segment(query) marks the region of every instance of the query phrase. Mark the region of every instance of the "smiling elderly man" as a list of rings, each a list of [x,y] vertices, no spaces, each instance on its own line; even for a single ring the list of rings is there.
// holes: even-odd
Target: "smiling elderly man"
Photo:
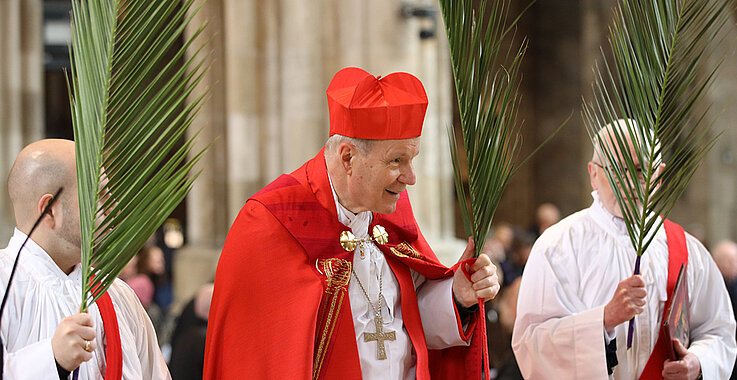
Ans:
[[[454,378],[480,378],[480,339],[472,339],[474,329],[479,325],[470,311],[480,299],[493,299],[499,288],[496,271],[487,254],[481,254],[470,267],[471,282],[461,272],[442,267],[418,229],[405,189],[416,181],[412,160],[419,154],[419,138],[427,105],[425,90],[418,79],[407,73],[393,73],[381,79],[355,67],[338,71],[327,90],[330,113],[330,138],[317,156],[291,174],[282,176],[248,200],[229,232],[219,263],[208,329],[205,370],[206,379],[262,378],[427,379],[433,374],[454,372]],[[473,247],[470,242],[461,259],[470,257]]]

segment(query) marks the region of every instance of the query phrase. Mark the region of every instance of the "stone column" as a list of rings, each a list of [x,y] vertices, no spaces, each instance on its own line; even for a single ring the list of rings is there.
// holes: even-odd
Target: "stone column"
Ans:
[[[611,58],[611,48],[608,41],[609,35],[609,28],[612,23],[616,0],[587,0],[580,3],[581,7],[580,17],[581,27],[580,63],[581,63],[578,100],[579,106],[575,109],[572,119],[573,124],[579,132],[576,136],[576,141],[581,147],[578,152],[580,155],[576,165],[570,169],[575,171],[579,180],[578,185],[580,189],[578,196],[580,203],[578,208],[586,207],[592,203],[590,180],[585,164],[590,160],[593,153],[593,146],[583,124],[583,119],[581,115],[581,98],[590,102],[594,95],[592,86],[596,79],[594,69],[598,62],[600,65],[603,61],[602,50],[609,60]],[[578,209],[562,211],[564,216]]]
[[[223,56],[225,69],[223,81],[227,139],[226,144],[228,166],[227,175],[227,210],[228,222],[226,228],[232,223],[246,200],[261,187],[261,173],[262,169],[260,131],[263,121],[263,85],[260,42],[262,26],[266,18],[259,15],[263,8],[274,6],[274,2],[227,0],[224,3],[223,31],[224,37]]]
[[[532,165],[533,175],[536,179],[536,187],[539,191],[534,200],[536,204],[527,206],[527,220],[531,221],[537,203],[551,201],[559,206],[565,215],[581,208],[581,199],[586,199],[588,193],[587,182],[583,182],[582,173],[586,172],[585,164],[586,134],[580,115],[582,89],[589,85],[582,82],[581,72],[591,70],[590,61],[579,59],[581,53],[588,54],[582,47],[581,39],[593,31],[583,29],[582,22],[583,6],[576,0],[537,2],[532,11],[536,22],[530,38],[535,47],[529,58],[535,61],[534,72],[524,78],[534,83],[531,88],[534,98],[536,144],[540,143],[548,136],[571,114],[571,119],[555,138],[536,155]]]
[[[209,67],[193,96],[197,96],[207,91],[207,97],[198,116],[194,120],[189,132],[189,136],[199,133],[194,151],[204,148],[208,144],[212,144],[201,160],[199,166],[202,171],[187,199],[187,214],[188,224],[186,228],[188,244],[194,245],[215,246],[221,244],[224,239],[227,228],[226,214],[221,202],[227,199],[226,187],[227,175],[230,163],[227,156],[227,139],[225,115],[225,93],[223,85],[226,81],[223,48],[224,33],[222,28],[223,10],[222,1],[209,1],[204,4],[186,30],[190,36],[206,19],[208,25],[206,31],[201,35],[191,49],[195,50],[208,39],[210,45],[202,51],[210,54],[206,61]]]
[[[177,251],[174,261],[176,308],[188,300],[197,290],[199,286],[213,277],[218,256],[230,224],[226,207],[228,196],[227,188],[228,178],[228,169],[231,164],[228,158],[225,110],[225,89],[223,85],[227,80],[225,73],[224,55],[223,2],[215,0],[205,2],[188,27],[186,34],[191,36],[205,20],[209,25],[190,50],[190,54],[206,41],[210,43],[202,52],[209,55],[205,63],[209,68],[195,92],[194,97],[208,90],[208,95],[199,114],[194,120],[188,132],[188,137],[199,132],[193,152],[211,144],[210,148],[202,158],[196,170],[202,169],[200,175],[186,199],[187,210],[186,245]]]
[[[283,22],[280,18],[281,7],[279,1],[259,2],[263,5],[260,11],[261,29],[261,37],[258,44],[262,47],[259,58],[260,90],[261,88],[259,114],[261,121],[259,137],[262,146],[258,157],[262,170],[262,175],[259,179],[261,185],[276,178],[286,170],[285,159],[283,152],[284,129],[282,120],[281,101],[283,96],[281,82],[281,58],[283,54],[280,43],[280,29]]]
[[[329,80],[336,70],[343,67],[365,64],[369,52],[364,45],[368,20],[365,15],[371,3],[361,0],[332,0],[326,11],[330,16],[330,27],[323,32],[334,43],[324,52],[327,65],[323,72],[324,77]]]
[[[282,155],[286,172],[295,169],[303,162],[313,157],[324,143],[328,136],[327,102],[324,93],[328,80],[322,77],[323,65],[322,53],[324,48],[321,33],[323,22],[330,23],[320,16],[326,10],[324,2],[308,2],[301,0],[281,0],[279,38],[281,54],[280,59],[280,89],[281,93],[280,104],[280,121],[283,132],[281,136]]]
[[[41,138],[43,129],[43,73],[42,60],[43,54],[42,33],[42,2],[38,0],[5,0],[0,3],[0,85],[0,174],[0,241],[7,241],[15,224],[11,205],[7,193],[7,175],[19,151],[30,142]]]

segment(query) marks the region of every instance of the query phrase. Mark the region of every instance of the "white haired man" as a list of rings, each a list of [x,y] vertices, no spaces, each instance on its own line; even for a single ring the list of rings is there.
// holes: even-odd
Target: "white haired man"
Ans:
[[[533,247],[522,279],[512,344],[522,372],[526,379],[600,379],[609,377],[615,379],[656,378],[661,379],[695,379],[701,376],[706,379],[727,379],[735,359],[735,324],[728,295],[714,261],[700,242],[669,221],[659,230],[641,260],[641,275],[633,275],[636,255],[629,238],[615,194],[606,177],[608,161],[596,150],[588,166],[593,202],[590,207],[569,216],[545,231]],[[666,287],[670,275],[669,262],[685,257],[688,264],[686,273],[689,285],[690,313],[690,347],[679,345],[675,348],[680,360],[666,360],[660,356],[662,344],[658,342],[664,303],[669,296]],[[632,349],[626,349],[627,321],[635,317],[635,340]],[[612,128],[623,130],[621,121],[615,126],[605,126],[599,133],[599,143],[605,142],[614,136]],[[630,152],[635,160],[635,171],[640,167],[629,137]]]

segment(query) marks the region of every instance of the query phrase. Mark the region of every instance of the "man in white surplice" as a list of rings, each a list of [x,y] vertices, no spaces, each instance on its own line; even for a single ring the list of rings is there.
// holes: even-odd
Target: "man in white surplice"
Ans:
[[[79,367],[79,379],[102,379],[106,370],[103,323],[97,306],[93,304],[87,313],[78,313],[81,301],[80,242],[79,213],[77,199],[74,142],[66,140],[41,140],[24,148],[16,160],[8,178],[8,189],[14,210],[17,226],[7,247],[0,251],[0,291],[5,292],[13,262],[31,227],[58,188],[64,186],[64,191],[23,248],[3,314],[1,330],[4,354],[3,370],[5,379],[51,379],[68,378],[69,372]],[[132,290],[117,278],[108,291],[115,309],[122,344],[123,368],[123,379],[170,379],[169,373],[158,346],[156,335],[150,320]]]
[[[668,249],[665,233],[662,226],[641,260],[641,275],[633,276],[636,255],[628,236],[621,212],[602,166],[607,166],[595,153],[588,165],[593,201],[590,207],[573,214],[546,230],[533,247],[522,278],[512,343],[522,374],[528,379],[604,379],[608,377],[605,347],[615,338],[618,363],[609,377],[616,379],[634,379],[639,377],[652,351],[657,338],[665,300],[668,271]],[[686,234],[688,257],[687,277],[689,286],[691,343],[687,350],[681,350],[681,361],[665,362],[664,378],[694,379],[703,374],[703,379],[728,379],[735,359],[735,324],[729,298],[717,268],[705,247],[691,235]],[[626,349],[627,320],[636,318],[633,348]]]

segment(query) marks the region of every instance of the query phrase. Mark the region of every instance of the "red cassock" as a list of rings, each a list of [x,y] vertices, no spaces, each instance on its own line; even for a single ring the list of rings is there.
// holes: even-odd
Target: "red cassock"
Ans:
[[[344,250],[339,243],[339,234],[350,229],[339,222],[325,164],[323,151],[289,175],[283,175],[248,200],[229,231],[218,266],[208,326],[204,374],[204,379],[240,379],[263,378],[298,379],[322,378],[329,379],[361,379],[361,372],[348,293],[348,284],[353,253]],[[431,280],[453,276],[453,270],[441,265],[420,232],[413,215],[406,191],[398,202],[396,211],[391,215],[375,214],[369,232],[377,223],[385,228],[389,236],[388,244],[378,244],[399,283],[403,321],[417,357],[416,374],[418,379],[480,379],[482,365],[481,326],[474,314],[464,333],[459,324],[448,329],[459,329],[463,338],[474,336],[469,347],[454,347],[442,350],[428,350],[426,344],[410,268]]]

